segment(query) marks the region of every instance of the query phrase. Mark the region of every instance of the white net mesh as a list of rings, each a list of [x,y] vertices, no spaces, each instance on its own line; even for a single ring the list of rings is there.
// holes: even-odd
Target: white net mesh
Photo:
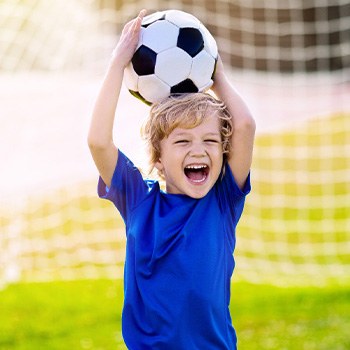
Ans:
[[[246,273],[245,269],[249,269],[251,276],[255,274],[256,280],[267,279],[274,279],[277,272],[279,283],[302,283],[302,280],[322,283],[329,279],[348,280],[349,271],[350,195],[349,186],[350,162],[348,157],[350,124],[349,115],[341,114],[327,118],[309,122],[301,127],[275,134],[261,136],[257,141],[253,170],[255,187],[246,210],[246,214],[240,227],[239,243],[240,263],[246,267],[240,271]]]
[[[238,228],[237,263],[236,278],[257,282],[322,284],[327,282],[346,283],[350,278],[350,98],[350,3],[344,0],[292,1],[262,0],[228,1],[86,1],[80,0],[68,2],[36,0],[24,1],[7,0],[0,3],[0,94],[2,101],[0,155],[3,160],[0,214],[0,277],[3,283],[14,280],[41,280],[101,277],[123,277],[124,231],[120,218],[112,207],[95,197],[96,174],[88,160],[85,138],[89,112],[110,54],[122,24],[144,7],[153,10],[176,8],[193,13],[204,22],[217,39],[222,57],[230,70],[230,76],[248,102],[257,120],[257,138],[252,172],[253,190],[247,200],[246,209]],[[141,163],[145,163],[145,154],[139,150],[138,129],[129,119],[146,112],[124,90],[121,123],[127,128],[119,134],[123,148],[130,157]],[[42,154],[49,148],[50,158]]]

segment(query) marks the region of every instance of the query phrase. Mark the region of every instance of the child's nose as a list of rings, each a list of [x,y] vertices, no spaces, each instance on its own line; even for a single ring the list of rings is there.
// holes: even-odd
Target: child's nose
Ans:
[[[193,156],[200,157],[205,155],[206,153],[205,148],[202,144],[198,143],[194,143],[192,146],[190,153]]]

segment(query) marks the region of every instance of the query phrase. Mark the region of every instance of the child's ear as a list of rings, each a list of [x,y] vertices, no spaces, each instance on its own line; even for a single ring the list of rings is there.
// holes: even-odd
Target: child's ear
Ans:
[[[159,158],[157,162],[155,163],[155,167],[158,171],[162,172],[163,169],[163,165],[160,158]]]

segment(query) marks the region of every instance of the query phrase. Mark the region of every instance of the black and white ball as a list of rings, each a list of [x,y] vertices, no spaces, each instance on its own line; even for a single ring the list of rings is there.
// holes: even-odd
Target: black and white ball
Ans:
[[[132,59],[125,71],[125,84],[132,94],[146,103],[151,104],[159,101],[174,93],[203,92],[212,87],[218,52],[216,41],[205,26],[194,15],[178,10],[167,10],[152,14],[143,18],[139,43]]]

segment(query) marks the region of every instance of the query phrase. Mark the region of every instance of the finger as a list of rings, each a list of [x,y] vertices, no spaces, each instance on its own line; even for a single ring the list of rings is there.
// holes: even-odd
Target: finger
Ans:
[[[139,34],[140,29],[143,18],[147,11],[144,9],[140,11],[137,17],[133,19],[126,23],[121,34],[128,35],[128,34],[134,36]]]
[[[133,28],[134,20],[134,19],[126,23],[122,31],[123,34],[124,32],[124,34],[128,32]]]
[[[131,30],[133,31],[133,34],[138,34],[138,33],[140,30],[143,18],[144,17],[139,14],[140,15],[136,18],[135,19]]]
[[[139,18],[143,19],[147,12],[147,10],[146,9],[142,9],[139,14],[138,17],[141,17]]]
[[[144,17],[147,12],[147,10],[146,9],[142,9],[139,13],[135,20],[135,23],[134,24],[136,28],[140,26],[141,26],[142,21]]]

